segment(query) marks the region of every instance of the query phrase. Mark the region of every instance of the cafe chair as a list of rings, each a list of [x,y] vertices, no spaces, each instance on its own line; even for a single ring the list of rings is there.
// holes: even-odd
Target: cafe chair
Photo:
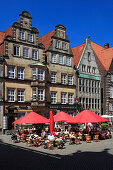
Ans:
[[[63,149],[62,142],[63,141],[56,141],[57,150],[58,148]]]
[[[94,141],[97,142],[99,141],[99,135],[94,135],[93,139],[93,143]]]
[[[91,143],[91,136],[90,135],[86,135],[86,143],[89,142]]]

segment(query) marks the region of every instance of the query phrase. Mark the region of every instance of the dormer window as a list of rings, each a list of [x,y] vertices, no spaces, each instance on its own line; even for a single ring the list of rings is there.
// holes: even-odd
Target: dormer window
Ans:
[[[86,66],[84,65],[82,65],[82,71],[85,72],[86,70]]]
[[[19,31],[19,39],[21,40],[25,40],[25,32],[21,31]]]
[[[33,34],[29,33],[28,34],[28,40],[29,42],[33,42]]]

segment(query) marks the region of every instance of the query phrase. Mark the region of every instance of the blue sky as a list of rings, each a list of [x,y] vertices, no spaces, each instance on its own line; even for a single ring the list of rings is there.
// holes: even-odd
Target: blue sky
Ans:
[[[28,11],[31,15],[33,20],[32,19],[33,26],[38,28],[39,32],[39,36],[41,36],[54,29],[57,24],[62,24],[68,29],[66,30],[68,38],[69,38],[71,47],[73,47],[79,45],[83,43],[83,39],[88,37],[88,35],[90,35],[92,41],[102,46],[105,44],[103,43],[109,43],[111,48],[112,45],[113,47],[113,0],[80,0],[55,0],[57,1],[51,0],[6,0],[0,2],[1,7],[0,10],[1,14],[0,19],[1,26],[0,24],[0,31],[3,31],[13,24],[13,22],[17,21],[19,18],[19,14],[24,10]]]

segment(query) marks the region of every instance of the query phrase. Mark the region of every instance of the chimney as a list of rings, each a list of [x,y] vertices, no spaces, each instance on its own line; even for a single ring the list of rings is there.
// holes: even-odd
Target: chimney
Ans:
[[[105,43],[104,45],[104,49],[108,49],[109,47],[109,43]]]

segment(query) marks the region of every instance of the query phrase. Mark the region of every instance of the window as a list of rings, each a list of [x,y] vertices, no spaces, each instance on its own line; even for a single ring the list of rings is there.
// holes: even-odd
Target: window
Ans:
[[[68,75],[68,83],[69,85],[73,85],[73,75]]]
[[[59,56],[59,64],[64,64],[64,60],[63,59],[64,57],[60,55]]]
[[[92,109],[94,109],[94,99],[92,99]]]
[[[25,32],[21,31],[19,31],[19,39],[21,40],[25,40]]]
[[[82,79],[79,79],[79,92],[83,91],[82,90]]]
[[[91,98],[89,98],[89,110],[91,107]]]
[[[86,93],[88,93],[88,80],[86,80]]]
[[[93,67],[92,69],[92,73],[95,74],[96,72],[96,67]]]
[[[38,51],[36,50],[32,50],[32,59],[38,60]]]
[[[111,75],[111,80],[113,83],[113,75]]]
[[[14,89],[8,89],[7,92],[7,96],[8,102],[14,102],[14,96],[15,98],[14,93]]]
[[[22,79],[23,81],[24,77],[24,69],[22,68],[18,68],[17,71],[17,77],[18,79]]]
[[[83,98],[83,108],[85,108],[85,98]]]
[[[86,70],[86,66],[84,65],[82,65],[82,71],[85,72]]]
[[[17,96],[18,102],[24,102],[24,90],[18,90],[17,92]]]
[[[90,73],[91,71],[91,66],[87,66],[87,72]]]
[[[100,99],[98,99],[98,109],[100,109]]]
[[[8,78],[15,78],[15,68],[13,67],[8,67]]]
[[[91,59],[91,54],[92,53],[88,52],[88,60],[90,63]]]
[[[38,99],[39,101],[43,101],[44,99],[44,90],[38,90]]]
[[[88,109],[88,98],[86,98],[86,109]]]
[[[96,82],[92,81],[92,93],[94,93],[94,83]]]
[[[20,47],[18,46],[14,46],[13,49],[13,55],[16,56],[20,56]]]
[[[51,73],[51,83],[56,83],[56,73]]]
[[[97,109],[97,99],[95,99],[95,109]]]
[[[29,33],[28,34],[28,40],[29,42],[33,42],[33,34]]]
[[[56,104],[56,92],[51,92],[51,104]]]
[[[69,104],[73,104],[73,95],[74,94],[70,93],[68,95],[68,102]]]
[[[67,50],[67,44],[63,42],[62,44],[62,48],[63,50]]]
[[[44,79],[44,71],[39,69],[38,72],[38,80],[43,81]]]
[[[23,57],[25,58],[29,58],[29,48],[23,48]]]
[[[71,66],[71,58],[70,57],[66,57],[66,64],[67,66]]]
[[[56,54],[52,54],[51,59],[51,63],[56,63]]]
[[[34,102],[36,99],[36,88],[33,88],[32,95]]]
[[[113,98],[113,87],[111,85],[110,90],[110,98]]]
[[[56,41],[56,48],[60,49],[60,41]]]
[[[61,74],[61,82],[62,84],[66,84],[66,74]]]
[[[66,93],[61,93],[61,104],[66,104]]]
[[[34,69],[32,69],[33,79],[34,80],[36,80],[36,68]]]

